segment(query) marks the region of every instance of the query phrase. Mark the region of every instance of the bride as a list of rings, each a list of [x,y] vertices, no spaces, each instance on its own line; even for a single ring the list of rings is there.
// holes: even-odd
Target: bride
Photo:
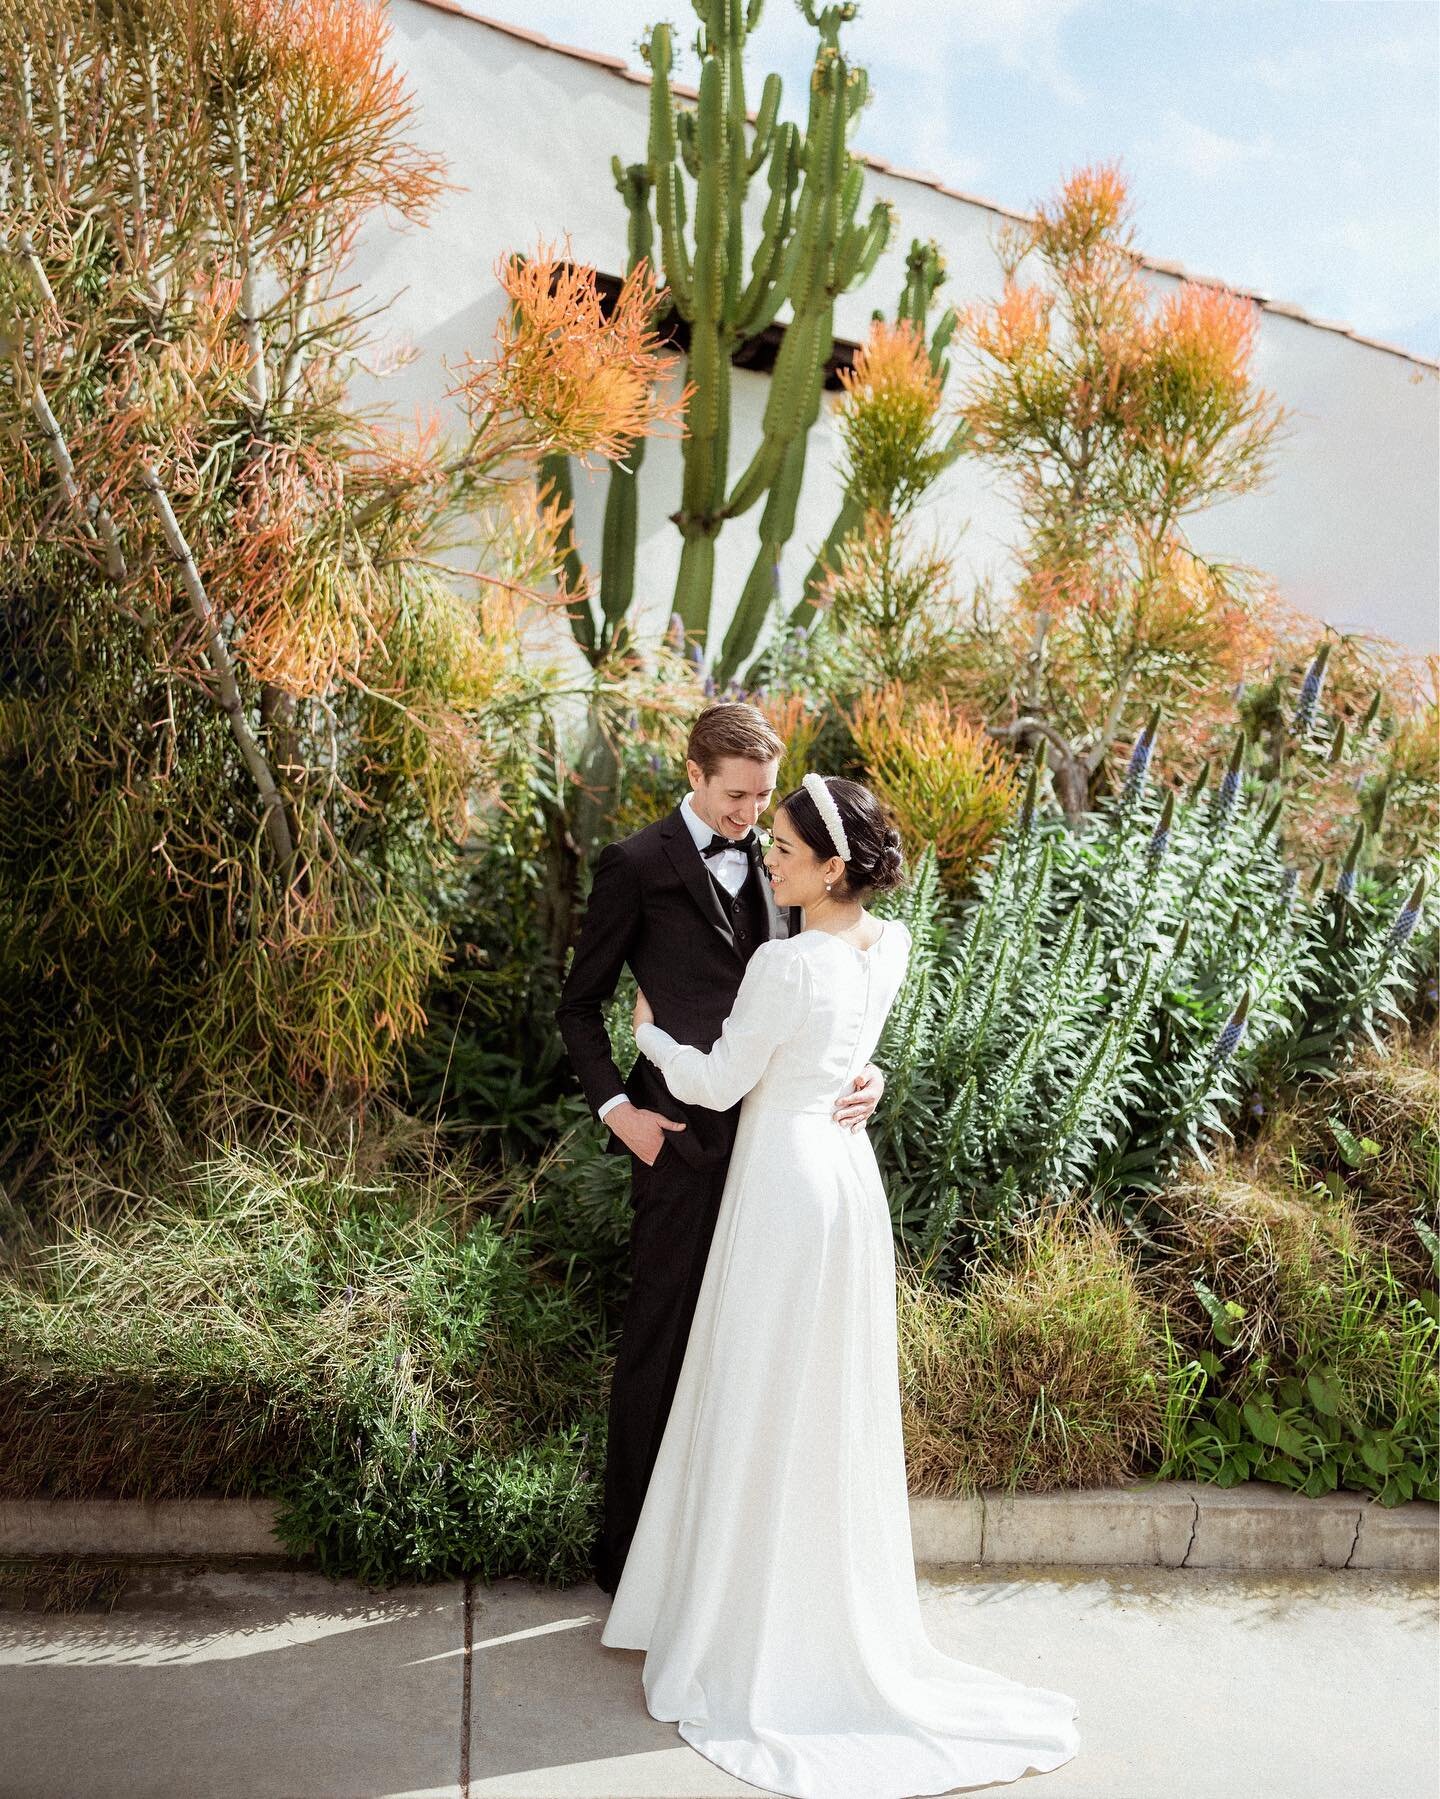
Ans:
[[[721,1110],[745,1101],[680,1378],[632,1545],[601,1638],[606,1646],[643,1650],[646,1707],[718,1766],[751,1784],[800,1799],[908,1799],[1054,1769],[1076,1754],[1075,1701],[943,1654],[926,1637],[919,1609],[910,1532],[898,1384],[895,1263],[889,1211],[870,1140],[831,1121],[833,1098],[870,1059],[905,973],[910,939],[904,923],[868,914],[863,900],[901,881],[900,839],[864,786],[811,774],[779,806],[766,863],[779,905],[804,908],[805,929],[754,952],[719,1040],[707,1054],[657,1029],[643,993],[636,1004],[636,1042],[679,1100]]]

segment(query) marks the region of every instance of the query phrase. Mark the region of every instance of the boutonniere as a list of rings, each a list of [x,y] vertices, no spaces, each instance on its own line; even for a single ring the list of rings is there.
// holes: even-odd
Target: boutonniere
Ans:
[[[768,850],[773,841],[770,831],[756,827],[756,835],[759,843],[762,850]]]

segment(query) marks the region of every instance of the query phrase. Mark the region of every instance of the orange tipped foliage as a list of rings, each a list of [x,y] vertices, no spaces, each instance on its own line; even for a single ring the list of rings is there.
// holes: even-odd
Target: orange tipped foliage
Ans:
[[[497,329],[497,356],[490,364],[467,362],[457,391],[474,413],[519,413],[539,431],[544,452],[620,458],[636,439],[682,417],[685,395],[663,399],[656,386],[673,372],[675,360],[663,353],[653,322],[656,310],[655,282],[648,264],[642,261],[628,275],[607,317],[592,269],[558,257],[553,248],[541,244],[533,258],[502,258],[495,272],[512,305]]]
[[[895,323],[881,319],[873,322],[867,340],[858,350],[853,367],[841,370],[839,378],[844,392],[859,405],[890,402],[926,415],[933,414],[940,401],[941,387],[924,342],[914,323],[906,319]]]
[[[368,350],[366,301],[347,286],[355,232],[376,210],[421,219],[442,186],[439,161],[408,138],[413,105],[389,56],[386,10],[365,0],[53,0],[41,8],[0,0],[0,247],[36,255],[0,255],[0,659],[29,685],[0,739],[0,912],[35,921],[25,940],[0,941],[0,982],[10,999],[0,1049],[0,1114],[19,1135],[127,1129],[148,1104],[202,1105],[245,1089],[291,1104],[332,1087],[356,1099],[388,1077],[401,1043],[423,1025],[426,992],[444,957],[445,871],[472,828],[471,806],[547,694],[547,679],[518,667],[520,612],[554,577],[563,511],[534,504],[533,466],[550,447],[615,455],[676,409],[655,402],[654,283],[639,270],[605,319],[591,270],[564,268],[549,254],[504,272],[515,307],[493,359],[469,363],[470,433],[447,449],[432,430],[392,438],[355,407],[345,384]]]
[[[1242,395],[1247,386],[1260,317],[1259,305],[1245,296],[1217,287],[1188,282],[1165,298],[1156,314],[1149,320],[1144,349],[1154,380],[1166,384],[1165,400],[1182,408],[1193,396]]]
[[[1172,719],[1194,706],[1198,694],[1229,681],[1267,642],[1257,571],[1196,556],[1184,535],[1187,516],[1263,480],[1283,412],[1252,376],[1259,309],[1244,297],[1210,285],[1188,282],[1156,299],[1147,291],[1131,241],[1128,190],[1116,164],[1076,170],[1031,221],[1003,233],[1004,288],[999,300],[968,308],[960,327],[980,357],[980,367],[968,380],[961,410],[973,447],[1009,476],[1027,531],[1011,620],[985,625],[997,724],[1023,752],[1046,736],[1068,814],[1077,815],[1103,784],[1106,757],[1159,700]],[[1045,279],[1022,287],[1017,270],[1031,258]]]
[[[912,704],[899,684],[863,693],[848,712],[848,725],[866,766],[866,779],[893,815],[912,851],[934,842],[943,881],[951,891],[959,894],[1012,810],[1016,791],[1015,765],[978,725],[963,716],[941,696]]]
[[[1132,212],[1127,186],[1117,160],[1083,167],[1071,173],[1063,182],[1056,197],[1037,206],[1037,236],[1055,261],[1069,261],[1113,243],[1121,233]]]
[[[971,305],[959,313],[961,329],[967,329],[979,349],[1001,361],[1019,363],[1045,350],[1049,342],[1049,323],[1054,299],[1037,286],[1017,284],[1012,278],[1007,278],[1000,299],[989,305]]]
[[[932,480],[941,456],[933,436],[941,405],[941,383],[921,334],[909,320],[897,324],[876,320],[851,369],[840,372],[845,396],[837,411],[837,423],[850,465],[847,486],[864,509],[879,508],[903,512]]]

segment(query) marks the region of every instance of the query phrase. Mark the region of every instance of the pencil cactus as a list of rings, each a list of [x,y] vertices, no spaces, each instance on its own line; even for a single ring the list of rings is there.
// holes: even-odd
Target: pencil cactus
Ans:
[[[699,91],[694,106],[680,107],[671,82],[672,27],[654,26],[645,52],[652,71],[648,167],[667,294],[690,332],[681,504],[673,516],[684,540],[673,606],[688,637],[703,647],[708,639],[716,541],[725,524],[764,499],[760,553],[723,658],[731,668],[754,638],[769,606],[768,568],[793,529],[809,428],[818,415],[825,365],[832,351],[834,299],[866,278],[889,238],[890,209],[879,203],[862,219],[863,172],[846,147],[850,128],[867,94],[866,75],[846,62],[838,37],[855,6],[800,0],[805,18],[819,33],[805,130],[779,118],[781,82],[768,75],[752,130],[746,114],[744,48],[761,15],[761,0],[691,0],[701,20]],[[773,371],[758,447],[732,484],[729,473],[731,359],[737,348],[771,324],[787,304],[791,312]],[[746,268],[743,217],[749,189],[763,168],[769,192],[760,234]]]
[[[838,565],[842,546],[862,528],[868,498],[856,491],[853,481],[848,481],[830,532],[806,576],[803,596],[788,617],[792,626],[808,626],[814,617],[827,574]],[[897,325],[909,324],[923,339],[938,289],[946,278],[945,264],[936,241],[913,239],[906,260],[906,274],[895,316]],[[925,345],[938,392],[944,388],[949,372],[948,349],[958,323],[954,308],[945,307]],[[927,475],[930,482],[959,457],[968,438],[968,427],[962,423],[954,429],[941,450],[928,459]]]

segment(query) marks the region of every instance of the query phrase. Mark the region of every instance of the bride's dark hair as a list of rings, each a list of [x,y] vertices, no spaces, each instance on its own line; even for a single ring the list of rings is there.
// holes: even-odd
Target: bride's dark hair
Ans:
[[[900,835],[874,795],[862,784],[840,777],[826,777],[826,786],[838,809],[850,852],[846,865],[842,893],[849,898],[892,890],[900,885],[905,875]],[[824,862],[838,853],[830,831],[809,791],[802,784],[779,802],[801,840]]]

